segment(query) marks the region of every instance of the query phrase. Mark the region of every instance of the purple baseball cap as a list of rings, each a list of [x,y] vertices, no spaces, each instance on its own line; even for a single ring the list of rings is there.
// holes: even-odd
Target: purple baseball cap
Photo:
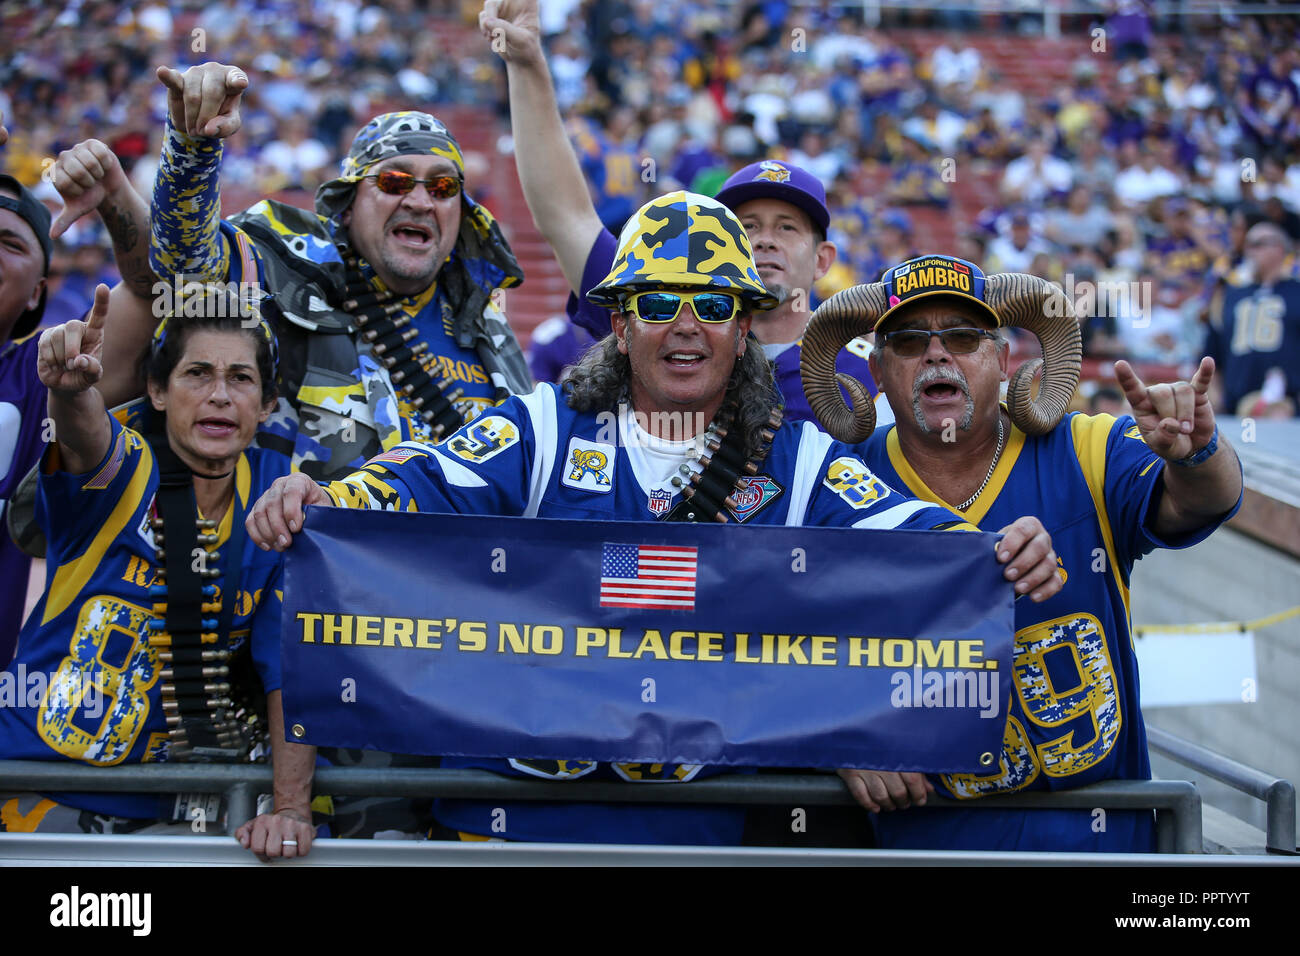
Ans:
[[[787,202],[803,210],[824,234],[829,227],[830,215],[826,205],[825,187],[817,177],[796,165],[777,160],[763,160],[744,167],[727,179],[714,198],[734,211],[742,204],[750,200],[768,198]]]

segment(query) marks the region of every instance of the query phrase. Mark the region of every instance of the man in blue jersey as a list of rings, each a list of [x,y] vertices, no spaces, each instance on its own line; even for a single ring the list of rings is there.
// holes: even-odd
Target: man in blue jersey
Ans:
[[[301,527],[304,505],[609,520],[714,520],[720,516],[735,524],[940,529],[969,527],[948,510],[898,494],[879,481],[848,448],[807,422],[792,425],[773,415],[775,400],[770,367],[746,339],[752,311],[772,306],[774,298],[760,282],[745,231],[734,214],[715,200],[678,190],[645,204],[623,229],[614,265],[590,296],[614,309],[613,333],[585,357],[563,386],[541,385],[532,394],[513,398],[436,446],[403,443],[342,480],[322,487],[297,474],[274,485],[247,523],[253,541],[283,551]],[[469,839],[501,835],[508,839],[551,841],[728,844],[740,842],[743,809],[621,805],[507,804],[505,834],[493,826],[493,803],[443,800],[434,808],[441,835]],[[444,757],[443,766],[477,767],[515,776],[682,782],[718,771],[714,768],[673,765],[599,765],[586,761],[513,761]],[[1035,518],[1009,521],[1001,559],[1017,588],[1045,600],[1060,587],[1050,541]],[[312,747],[293,748],[298,755],[277,763],[277,793],[296,793],[300,805],[310,793]],[[245,846],[275,857],[285,823],[271,815],[253,820],[240,834]]]
[[[486,0],[479,24],[506,63],[517,166],[524,195],[538,228],[552,248],[575,295],[569,299],[569,317],[600,340],[610,333],[610,309],[587,298],[587,293],[608,273],[618,244],[595,210],[578,161],[567,139],[540,41],[536,0]],[[829,270],[836,257],[836,246],[826,239],[830,219],[823,183],[808,171],[784,161],[766,160],[748,165],[727,179],[715,198],[735,212],[747,230],[762,282],[780,300],[773,309],[755,314],[752,331],[773,366],[787,421],[813,420],[799,383],[800,341],[809,316],[813,284]],[[839,369],[865,382],[872,395],[876,394],[865,359],[870,348],[864,340],[849,343],[837,358]]]
[[[845,291],[822,307],[810,322],[806,386],[815,397],[812,404],[837,438],[864,441],[857,448],[871,469],[893,486],[955,510],[978,527],[994,529],[1011,513],[1037,514],[1051,533],[1064,587],[1043,603],[1016,602],[1016,658],[1004,751],[991,773],[936,776],[852,771],[843,773],[861,803],[874,811],[921,805],[932,790],[957,800],[1013,791],[1063,789],[1106,779],[1149,779],[1150,771],[1129,622],[1129,581],[1133,562],[1156,547],[1183,548],[1201,541],[1237,510],[1243,488],[1236,453],[1219,434],[1207,393],[1215,367],[1207,357],[1189,382],[1145,386],[1125,361],[1115,366],[1134,416],[1063,415],[1078,376],[1078,326],[1059,288],[1036,277],[1011,273],[986,277],[973,262],[931,254],[895,266],[877,283]],[[1154,828],[1150,811],[1109,811],[1101,827],[1089,811],[1018,811],[927,808],[878,816],[877,837],[887,847],[1022,850],[1154,851]],[[871,367],[896,412],[896,425],[881,431],[852,427],[848,412],[828,390],[834,382],[827,358],[839,338],[876,331]],[[1013,375],[1004,406],[999,401],[1000,385],[1008,376],[1007,324],[1030,328],[1042,339],[1046,364],[1038,398],[1029,397],[1030,374]]]
[[[42,424],[46,419],[46,389],[37,376],[35,359],[37,344],[32,334],[41,319],[46,299],[46,273],[50,252],[49,211],[27,190],[10,176],[0,176],[0,668],[9,662],[14,651],[26,596],[30,559],[17,548],[3,527],[11,495],[43,452]]]
[[[1223,397],[1218,407],[1227,414],[1258,415],[1253,405],[1290,402],[1291,415],[1300,414],[1300,281],[1295,277],[1290,240],[1276,224],[1263,222],[1252,227],[1245,237],[1245,254],[1253,274],[1251,283],[1228,286],[1216,291],[1212,299],[1205,348],[1221,367]],[[1246,396],[1255,394],[1258,401],[1239,407]]]

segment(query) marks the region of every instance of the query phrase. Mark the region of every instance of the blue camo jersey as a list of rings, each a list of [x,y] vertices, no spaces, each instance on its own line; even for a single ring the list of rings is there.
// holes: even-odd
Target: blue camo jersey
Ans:
[[[154,535],[149,525],[159,474],[153,452],[139,434],[112,418],[112,441],[104,461],[86,474],[42,473],[37,498],[37,519],[46,536],[49,577],[46,590],[20,634],[18,656],[0,677],[0,694],[10,687],[16,698],[0,700],[0,759],[77,760],[100,767],[167,760],[168,736],[162,709],[157,649],[150,645],[145,621],[154,616],[148,589],[155,581]],[[279,688],[280,561],[245,538],[239,565],[239,595],[231,625],[236,648],[251,640],[252,657],[266,693]],[[234,521],[242,522],[249,508],[277,476],[287,473],[287,462],[279,456],[254,449],[241,456],[235,470],[236,496],[219,525],[217,543],[207,549],[222,552]],[[79,808],[125,817],[150,818],[159,815],[159,795],[102,793],[98,794],[49,794],[54,800]],[[105,688],[100,704],[76,692],[77,686]],[[218,565],[224,574],[226,556]]]
[[[1065,581],[1061,592],[1041,604],[1017,599],[1013,687],[1004,744],[997,771],[986,775],[932,776],[938,794],[963,799],[1013,791],[1067,789],[1106,779],[1150,779],[1150,770],[1130,622],[1129,581],[1134,562],[1156,548],[1184,548],[1201,542],[1236,510],[1177,540],[1163,540],[1152,531],[1166,464],[1146,446],[1132,417],[1088,416],[1075,413],[1043,437],[1028,438],[1015,427],[987,488],[963,515],[985,531],[996,531],[1025,513],[1039,517],[1050,534]],[[876,827],[881,846],[892,848],[1154,852],[1154,828],[1150,811],[1108,811],[1102,833],[1090,811],[1018,811],[916,808],[879,814]],[[859,449],[870,468],[888,482],[925,500],[940,501],[904,459],[894,427],[873,434]]]
[[[1261,388],[1270,369],[1279,368],[1284,373],[1286,393],[1300,411],[1300,279],[1285,278],[1269,286],[1253,285],[1227,286],[1212,304],[1204,351],[1215,359],[1223,388],[1225,413],[1236,414],[1238,402],[1248,394]]]
[[[567,407],[560,388],[544,383],[529,395],[513,397],[436,447],[407,442],[374,459],[362,470],[325,487],[337,505],[362,508],[603,520],[653,520],[680,500],[669,479],[688,458],[689,443],[659,443],[642,432],[633,412],[577,412]],[[780,426],[760,473],[747,480],[746,492],[738,496],[734,523],[904,529],[971,528],[950,511],[906,497],[883,484],[844,446],[808,423]],[[441,824],[468,833],[528,841],[724,844],[740,842],[744,809],[601,804],[482,803],[442,800],[434,808]],[[513,776],[682,782],[719,772],[707,767],[645,764],[607,766],[581,761],[503,761],[498,759],[444,758],[443,767],[477,767]],[[505,808],[504,831],[495,826],[494,808]],[[674,453],[655,455],[669,444],[678,447]]]
[[[600,340],[611,333],[610,309],[586,301],[586,293],[602,281],[612,268],[617,250],[617,238],[607,230],[601,230],[593,244],[585,264],[579,296],[570,294],[566,307],[570,321]],[[801,340],[780,353],[773,362],[776,385],[785,403],[785,420],[792,422],[809,421],[820,427],[804,395],[800,373]],[[854,339],[837,354],[836,371],[850,375],[862,383],[874,398],[880,393],[868,366],[869,345],[862,339]]]

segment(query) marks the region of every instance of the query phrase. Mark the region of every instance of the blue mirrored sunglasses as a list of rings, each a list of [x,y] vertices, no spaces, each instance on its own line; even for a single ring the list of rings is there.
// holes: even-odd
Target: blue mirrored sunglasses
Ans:
[[[690,293],[651,291],[635,293],[625,300],[624,309],[634,312],[641,321],[651,323],[671,323],[679,316],[683,302],[690,302],[699,321],[710,324],[719,324],[727,322],[734,318],[741,309],[740,297],[730,293],[709,290]]]

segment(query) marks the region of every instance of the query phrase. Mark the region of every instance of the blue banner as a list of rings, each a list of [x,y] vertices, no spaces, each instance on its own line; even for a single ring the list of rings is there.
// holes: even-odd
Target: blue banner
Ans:
[[[1013,592],[994,556],[995,535],[980,533],[762,527],[438,515],[313,508],[286,557],[282,651],[284,720],[298,742],[419,754],[752,766],[840,767],[988,773],[1003,745],[1013,639]]]

